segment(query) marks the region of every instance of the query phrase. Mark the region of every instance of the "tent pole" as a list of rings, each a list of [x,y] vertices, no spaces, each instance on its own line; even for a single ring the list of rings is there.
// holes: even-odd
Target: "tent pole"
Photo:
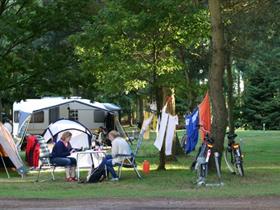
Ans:
[[[2,155],[1,154],[1,159],[6,172],[8,178],[10,178],[9,172],[8,171],[4,160]]]

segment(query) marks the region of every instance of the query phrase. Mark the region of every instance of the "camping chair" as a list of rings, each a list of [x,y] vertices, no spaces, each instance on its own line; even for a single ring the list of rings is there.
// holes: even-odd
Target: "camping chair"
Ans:
[[[136,161],[135,162],[136,156],[139,150],[143,140],[143,134],[140,134],[138,138],[137,145],[135,150],[134,153],[130,154],[131,155],[123,154],[118,154],[117,157],[122,157],[123,159],[121,163],[118,163],[114,165],[118,166],[118,177],[120,178],[121,176],[122,168],[133,168],[138,178],[140,179],[142,178],[137,168]]]
[[[50,169],[51,169],[51,178],[54,182],[55,179],[54,174],[54,172],[57,166],[55,165],[57,164],[52,164],[50,160],[50,154],[51,156],[46,140],[41,136],[36,136],[39,144],[40,144],[40,154],[39,159],[41,163],[40,164],[40,165],[37,177],[36,182],[39,182],[40,174],[43,167]]]

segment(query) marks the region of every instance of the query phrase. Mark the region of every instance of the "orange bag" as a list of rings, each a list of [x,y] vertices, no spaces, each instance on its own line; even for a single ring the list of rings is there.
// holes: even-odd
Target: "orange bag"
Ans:
[[[143,165],[143,171],[145,174],[149,174],[150,170],[150,162],[148,160],[144,160]]]

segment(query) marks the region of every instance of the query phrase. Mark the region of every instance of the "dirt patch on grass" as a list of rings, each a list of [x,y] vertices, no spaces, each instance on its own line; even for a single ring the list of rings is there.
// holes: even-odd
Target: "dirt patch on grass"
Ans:
[[[205,199],[201,200],[197,199],[168,199],[164,198],[156,199],[89,199],[68,199],[58,200],[36,199],[0,199],[0,209],[48,209],[61,210],[65,209],[76,210],[99,209],[101,210],[112,209],[116,210],[117,209],[125,210],[134,209],[195,209],[266,209],[279,209],[280,205],[280,197],[274,196],[269,197],[261,197],[239,198],[235,199],[231,198],[227,199],[221,199],[217,198],[211,199]]]

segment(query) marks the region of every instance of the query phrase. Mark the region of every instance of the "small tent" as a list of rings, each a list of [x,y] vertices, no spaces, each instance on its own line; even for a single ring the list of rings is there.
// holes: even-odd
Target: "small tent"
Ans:
[[[17,170],[17,171],[20,175],[24,175],[27,172],[22,160],[19,154],[15,144],[11,135],[8,131],[3,125],[4,124],[0,123],[0,150],[1,162],[5,168],[6,170],[6,165],[4,159],[9,159]]]
[[[61,119],[49,125],[47,129],[44,131],[43,136],[46,141],[53,139],[54,141],[59,140],[61,136],[64,132],[68,131],[72,133],[72,137],[70,141],[72,147],[77,149],[84,148],[89,148],[91,147],[91,143],[92,135],[88,128],[85,127],[85,126],[78,122],[73,120]]]

